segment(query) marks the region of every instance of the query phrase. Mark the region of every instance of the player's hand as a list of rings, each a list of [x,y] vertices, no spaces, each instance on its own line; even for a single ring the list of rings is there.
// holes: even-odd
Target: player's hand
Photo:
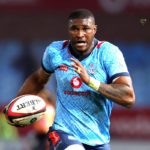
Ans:
[[[82,81],[87,84],[89,83],[90,77],[87,72],[86,70],[81,63],[77,60],[73,58],[70,59],[74,62],[73,63],[72,66],[74,70],[74,71],[78,73]]]
[[[23,126],[22,124],[22,126],[18,124],[13,123],[8,120],[7,121],[7,123],[12,126],[17,127],[26,127],[25,125]],[[7,120],[7,117],[8,105],[7,105],[3,108],[3,112],[6,118]]]
[[[28,126],[26,125],[21,125],[8,122],[8,124],[17,128],[24,128]]]

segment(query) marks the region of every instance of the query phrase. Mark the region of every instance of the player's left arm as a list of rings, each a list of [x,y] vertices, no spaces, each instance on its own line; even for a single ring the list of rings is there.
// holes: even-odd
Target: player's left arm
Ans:
[[[106,84],[99,81],[90,77],[87,72],[86,70],[78,60],[72,58],[71,60],[75,63],[72,64],[73,69],[74,67],[75,72],[77,72],[84,83],[91,87],[109,99],[118,104],[122,105],[126,107],[131,107],[135,102],[135,96],[133,87],[131,78],[129,77],[131,76],[122,76],[118,77],[110,84]]]
[[[133,87],[131,78],[128,76],[121,76],[117,78],[113,83],[109,84],[101,83],[101,81],[98,89],[98,93],[99,92],[109,99],[113,101],[118,104],[122,105],[126,107],[131,107],[135,102],[135,95]],[[87,84],[89,84],[88,82]]]

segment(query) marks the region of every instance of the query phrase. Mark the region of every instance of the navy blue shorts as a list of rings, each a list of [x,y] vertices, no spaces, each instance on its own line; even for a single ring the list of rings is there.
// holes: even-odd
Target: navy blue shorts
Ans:
[[[53,130],[51,127],[50,130],[48,133],[48,138],[50,142],[50,150],[110,150],[110,145],[108,144],[94,146],[90,146],[82,143],[77,140],[71,135],[69,135],[69,134],[59,130]]]

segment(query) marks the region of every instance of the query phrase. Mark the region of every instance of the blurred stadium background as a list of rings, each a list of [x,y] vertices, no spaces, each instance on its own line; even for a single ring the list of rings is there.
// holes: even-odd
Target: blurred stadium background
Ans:
[[[87,8],[93,11],[95,15],[98,27],[98,31],[96,37],[102,40],[110,41],[118,45],[123,52],[131,75],[132,76],[136,95],[136,103],[134,107],[129,110],[116,105],[115,104],[111,119],[111,131],[112,141],[111,139],[112,150],[150,150],[150,74],[150,24],[150,0],[96,0],[92,1],[80,0],[73,1],[69,0],[54,1],[50,0],[0,0],[0,109],[2,110],[3,106],[8,103],[11,99],[15,97],[16,93],[26,77],[33,71],[40,66],[40,61],[45,47],[53,40],[60,40],[68,38],[66,18],[70,11],[77,8]],[[0,117],[0,150],[8,150],[12,149],[17,150],[31,150],[31,146],[36,143],[33,136],[34,134],[32,126],[22,129],[13,128],[8,125],[1,114]],[[50,88],[51,93],[55,93],[55,86],[48,84],[48,88]],[[55,82],[53,80],[49,82]]]

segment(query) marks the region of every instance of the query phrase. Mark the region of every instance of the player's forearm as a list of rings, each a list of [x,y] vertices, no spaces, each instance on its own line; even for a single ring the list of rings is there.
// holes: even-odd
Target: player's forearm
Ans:
[[[34,73],[27,78],[22,86],[19,91],[17,95],[17,96],[25,94],[37,94],[43,89],[49,78],[47,75],[46,79],[44,76],[43,79],[40,75],[40,72],[38,71]]]
[[[27,78],[29,79],[26,79],[24,83],[20,89],[17,95],[17,96],[25,94],[38,94],[43,88],[43,86],[42,85],[38,85],[38,83],[34,80],[31,79],[31,78]]]
[[[101,84],[98,90],[100,93],[109,99],[115,102],[116,103],[117,103],[126,107],[130,107],[134,104],[135,100],[134,92],[133,91],[132,87],[128,86],[129,85],[117,84],[107,84],[101,83]]]
[[[17,95],[18,96],[26,94],[37,94],[43,89],[43,85],[38,84],[36,80],[32,77],[28,77],[30,78],[26,79],[24,83],[20,89]]]

